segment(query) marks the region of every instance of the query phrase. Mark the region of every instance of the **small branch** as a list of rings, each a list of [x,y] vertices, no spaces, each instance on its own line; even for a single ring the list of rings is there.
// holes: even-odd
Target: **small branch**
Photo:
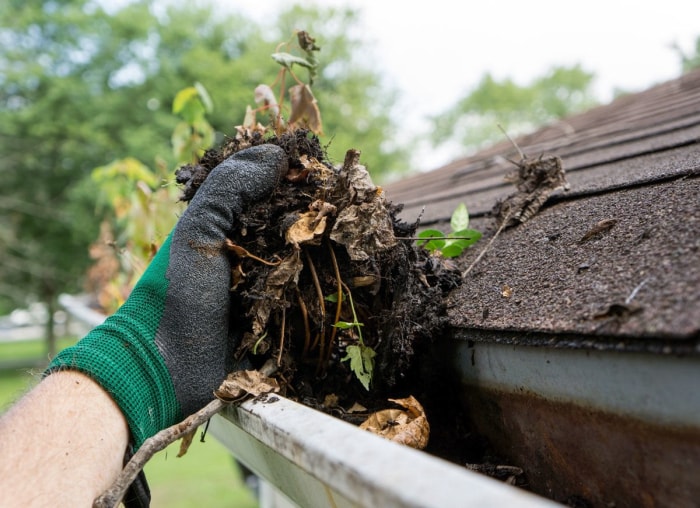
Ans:
[[[396,240],[421,241],[427,242],[433,240],[472,240],[474,237],[454,236],[433,236],[431,237],[395,237]]]
[[[280,340],[279,351],[277,359],[277,367],[281,366],[281,363],[284,346],[285,339],[286,317],[286,306],[282,305],[282,319],[280,335]]]
[[[337,280],[338,291],[337,296],[336,312],[334,322],[335,323],[339,322],[342,308],[342,299],[343,301],[342,289],[343,283],[340,274],[340,272],[333,246],[328,242],[328,246],[330,253],[335,275]],[[333,345],[337,332],[337,327],[333,327],[323,363],[325,367],[330,360]]]
[[[314,286],[316,290],[319,301],[319,306],[321,315],[320,326],[320,332],[316,334],[314,341],[310,349],[313,350],[319,342],[323,344],[325,340],[325,317],[326,313],[324,296],[320,284],[316,270],[308,250],[304,250],[308,262],[307,264],[311,273]]]
[[[228,237],[225,241],[225,247],[229,250],[233,252],[240,258],[247,257],[254,260],[266,265],[275,267],[280,265],[282,261],[272,262],[267,261],[251,253],[241,246],[234,244]]]
[[[490,249],[496,239],[505,228],[510,218],[510,213],[504,219],[496,232],[487,245],[482,250],[477,257],[471,264],[462,274],[462,278],[466,277],[474,267],[483,257]]]
[[[195,431],[200,426],[221,410],[227,404],[219,399],[214,399],[202,409],[180,422],[159,432],[146,440],[124,468],[112,486],[94,501],[93,508],[112,508],[118,506],[130,486],[148,461],[156,453],[164,449],[169,445],[184,436]]]
[[[304,346],[302,354],[302,358],[306,358],[308,354],[311,340],[310,337],[310,327],[308,317],[308,312],[307,307],[301,293],[296,287],[297,299],[302,316],[304,328]]]

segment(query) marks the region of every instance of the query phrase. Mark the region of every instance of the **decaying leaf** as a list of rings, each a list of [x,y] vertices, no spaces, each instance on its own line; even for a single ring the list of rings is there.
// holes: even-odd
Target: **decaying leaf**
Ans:
[[[307,243],[316,245],[320,243],[321,236],[326,230],[327,217],[335,214],[336,210],[335,206],[321,200],[316,200],[308,206],[310,210],[300,215],[298,220],[288,229],[285,235],[286,241],[298,248],[301,245]]]
[[[363,413],[367,411],[367,408],[361,404],[357,402],[354,402],[352,406],[348,409],[347,408],[346,412],[351,414],[354,413]]]
[[[365,167],[359,164],[359,151],[349,150],[343,166],[343,172],[345,183],[349,193],[352,204],[346,207],[339,212],[330,235],[331,239],[339,244],[344,245],[353,261],[364,261],[395,246],[397,242],[394,234],[393,225],[386,200],[381,190],[374,185]]]
[[[322,135],[322,128],[321,115],[315,98],[308,85],[301,84],[293,86],[289,89],[289,93],[291,106],[291,112],[289,120],[289,124],[298,124],[303,128],[307,128],[318,135]]]
[[[360,428],[394,441],[418,449],[424,449],[428,444],[430,429],[423,407],[413,396],[402,399],[388,399],[406,409],[390,409],[379,411],[370,415],[366,421],[361,424]]]
[[[230,373],[220,386],[214,393],[217,398],[225,402],[235,402],[250,397],[256,397],[265,393],[277,393],[280,389],[278,382],[273,378],[268,377],[259,371],[255,370],[243,370]]]
[[[506,180],[516,185],[517,191],[495,205],[493,212],[499,223],[510,226],[525,222],[534,216],[552,193],[559,189],[569,190],[569,185],[566,179],[562,160],[557,156],[548,156],[535,159],[523,157],[515,170],[506,176]]]
[[[256,300],[249,311],[248,315],[252,317],[252,325],[253,335],[258,336],[262,335],[267,325],[271,311],[275,301],[280,301],[286,289],[292,284],[296,285],[303,265],[298,252],[293,252],[271,271],[267,276],[265,284],[265,294],[270,298]]]
[[[273,91],[268,85],[260,84],[254,89],[254,99],[257,104],[262,103],[265,108],[267,108],[272,118],[277,118],[280,113],[279,107]]]
[[[181,439],[180,446],[177,456],[178,458],[184,456],[187,452],[191,444],[196,433],[196,429],[189,433],[184,435]]]
[[[296,247],[306,243],[315,244],[319,244],[321,235],[325,232],[327,222],[326,217],[322,217],[317,221],[318,212],[310,211],[300,215],[298,220],[288,229],[285,235],[286,241]]]

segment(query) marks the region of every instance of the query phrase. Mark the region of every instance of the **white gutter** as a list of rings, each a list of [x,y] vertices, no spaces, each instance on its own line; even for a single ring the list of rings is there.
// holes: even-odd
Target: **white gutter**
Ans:
[[[225,413],[212,419],[209,431],[230,450],[233,455],[262,478],[269,482],[296,504],[305,508],[324,507],[478,507],[482,508],[511,506],[539,508],[559,506],[551,501],[411,448],[393,443],[326,414],[278,396],[269,396],[266,401],[249,401],[237,407],[228,408]]]
[[[279,396],[268,396],[265,401],[254,400],[229,408],[212,419],[209,432],[225,445],[235,457],[258,475],[264,481],[260,508],[281,507],[279,498],[269,502],[269,486],[295,504],[304,508],[347,507],[417,507],[426,508],[477,507],[482,508],[512,506],[527,508],[543,508],[559,506],[551,501],[419,451],[388,441],[340,420]],[[101,324],[105,316],[89,308],[81,298],[62,294],[58,301],[73,317],[91,327]]]

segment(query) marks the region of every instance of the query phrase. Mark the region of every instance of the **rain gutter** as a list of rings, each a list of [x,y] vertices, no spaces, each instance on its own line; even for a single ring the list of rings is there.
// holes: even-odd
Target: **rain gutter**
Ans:
[[[462,339],[444,341],[444,357],[449,359],[458,392],[470,415],[470,425],[513,464],[525,468],[531,490],[549,498],[569,503],[573,500],[585,500],[590,506],[694,506],[700,498],[700,483],[697,476],[700,464],[700,356],[696,353],[672,354],[517,345],[468,340],[469,332],[461,329]]]
[[[263,401],[254,400],[229,409],[212,419],[209,431],[229,449],[236,458],[273,486],[295,505],[306,508],[337,507],[495,507],[511,506],[541,508],[558,505],[548,500],[408,447],[399,445],[308,407],[278,396],[269,396]]]
[[[340,420],[277,395],[270,395],[226,409],[210,421],[209,433],[222,443],[234,456],[262,479],[264,496],[259,500],[261,508],[288,506],[314,507],[391,507],[442,508],[476,506],[482,508],[512,506],[527,508],[543,508],[559,506],[552,501],[419,451],[388,441]],[[74,296],[62,295],[58,301],[71,316],[91,328],[101,323],[105,316],[87,307],[84,301]]]

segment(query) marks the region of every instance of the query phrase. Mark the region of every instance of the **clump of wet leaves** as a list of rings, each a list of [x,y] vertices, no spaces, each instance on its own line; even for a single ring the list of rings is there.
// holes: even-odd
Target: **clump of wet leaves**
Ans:
[[[249,357],[256,366],[271,358],[277,362],[279,378],[287,395],[313,406],[332,392],[349,405],[360,400],[370,407],[409,378],[416,352],[429,344],[445,325],[443,295],[461,282],[460,274],[409,241],[417,228],[395,218],[400,208],[387,200],[381,188],[374,185],[356,150],[349,150],[343,163],[336,168],[328,161],[316,135],[299,128],[271,138],[251,130],[241,130],[219,150],[207,152],[198,164],[181,167],[176,178],[184,187],[183,199],[190,200],[209,172],[226,157],[248,147],[270,142],[283,148],[288,155],[289,172],[268,201],[256,204],[238,218],[239,223],[225,245],[231,256],[231,295],[233,308],[244,309],[243,315],[233,326],[244,332],[236,356]]]

